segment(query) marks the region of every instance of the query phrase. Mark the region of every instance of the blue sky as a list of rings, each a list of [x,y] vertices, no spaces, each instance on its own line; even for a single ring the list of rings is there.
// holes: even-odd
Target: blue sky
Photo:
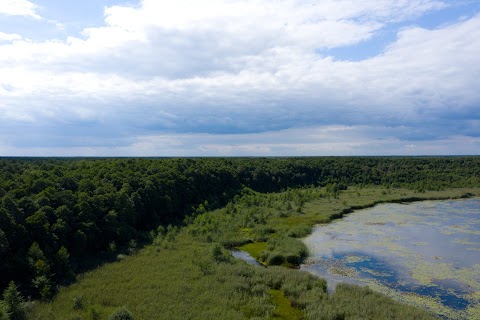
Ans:
[[[480,0],[378,0],[374,1],[328,0],[319,1],[293,0],[266,1],[250,0],[162,1],[158,0],[122,1],[0,0],[0,156],[276,156],[299,155],[425,155],[480,154]]]

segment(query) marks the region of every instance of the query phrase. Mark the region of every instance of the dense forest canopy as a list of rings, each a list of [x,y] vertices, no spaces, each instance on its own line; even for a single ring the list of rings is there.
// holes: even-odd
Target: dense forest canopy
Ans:
[[[55,290],[56,285],[68,283],[85,262],[100,254],[106,255],[123,247],[133,246],[147,237],[149,231],[161,225],[181,224],[185,217],[196,212],[222,206],[246,188],[261,192],[277,192],[291,188],[311,185],[342,189],[352,185],[381,185],[393,188],[404,187],[419,190],[436,190],[448,187],[478,187],[480,183],[480,157],[312,157],[290,158],[174,158],[161,159],[127,158],[102,159],[0,158],[0,289],[6,288],[13,279],[23,291],[34,297],[48,298]]]

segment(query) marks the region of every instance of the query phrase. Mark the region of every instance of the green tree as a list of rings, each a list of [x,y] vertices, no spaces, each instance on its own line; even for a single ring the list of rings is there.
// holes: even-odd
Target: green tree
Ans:
[[[7,313],[6,305],[2,302],[4,301],[0,301],[0,320],[9,320],[10,318],[10,316],[8,312]]]
[[[27,260],[30,266],[36,275],[47,275],[50,270],[50,266],[48,264],[46,260],[47,260],[44,254],[39,245],[35,242],[34,242],[28,251],[27,258]]]
[[[39,275],[32,280],[32,284],[34,288],[36,288],[42,300],[46,300],[50,298],[52,294],[52,287],[50,279],[45,275]]]
[[[13,281],[11,281],[8,287],[4,290],[3,296],[5,307],[5,311],[9,316],[9,320],[22,320],[26,319],[26,315],[25,306],[24,300],[17,288],[17,287]]]
[[[55,257],[55,273],[60,282],[61,281],[64,280],[68,282],[69,281],[74,278],[74,274],[70,264],[70,255],[68,251],[65,247],[61,247],[57,253]]]

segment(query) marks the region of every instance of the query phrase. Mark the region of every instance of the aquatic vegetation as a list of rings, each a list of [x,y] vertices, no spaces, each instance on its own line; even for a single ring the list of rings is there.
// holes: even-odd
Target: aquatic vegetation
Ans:
[[[393,204],[383,204],[371,209],[357,211],[338,222],[316,228],[311,236],[304,239],[313,257],[301,268],[327,278],[327,281],[352,283],[366,285],[397,300],[425,308],[439,315],[453,319],[462,319],[476,315],[480,306],[480,257],[478,240],[479,228],[476,223],[480,206],[480,198],[461,201],[424,202],[407,205]]]
[[[365,261],[369,259],[368,257],[362,256],[351,254],[345,257],[347,263],[356,263]]]

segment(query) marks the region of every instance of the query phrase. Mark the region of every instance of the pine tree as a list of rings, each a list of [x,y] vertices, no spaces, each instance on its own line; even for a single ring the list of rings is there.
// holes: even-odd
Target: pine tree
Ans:
[[[25,305],[24,300],[17,288],[17,287],[12,280],[9,285],[5,290],[3,294],[4,302],[5,306],[5,310],[8,315],[10,320],[25,320],[26,316]]]

